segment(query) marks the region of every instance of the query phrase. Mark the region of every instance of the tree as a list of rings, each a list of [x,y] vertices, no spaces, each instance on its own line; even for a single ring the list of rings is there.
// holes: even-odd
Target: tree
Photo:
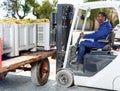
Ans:
[[[52,5],[49,1],[50,0],[43,0],[42,3],[42,5],[38,4],[39,3],[35,3],[31,6],[33,6],[33,15],[35,15],[37,19],[38,18],[48,18],[49,20],[50,16],[50,13],[55,11],[55,8],[58,1],[57,0],[53,0],[53,1]]]
[[[34,3],[33,5],[32,3],[33,9],[32,11],[34,16],[36,16],[37,19],[40,18],[40,14],[41,12],[40,11],[41,5],[37,3]]]
[[[35,18],[49,18],[51,12],[55,11],[55,7],[58,1],[57,0],[53,0],[53,1],[52,5],[49,1],[50,0],[45,0],[41,3],[43,4],[41,5],[38,3],[34,1],[36,0],[7,0],[3,2],[4,3],[0,5],[0,7],[4,7],[2,8],[7,11],[6,17],[12,17],[22,19],[28,15],[29,13],[33,12],[33,15],[37,17]]]
[[[23,1],[19,0],[7,0],[3,2],[3,5],[2,3],[0,7],[4,7],[2,8],[7,11],[6,17],[12,17],[22,19],[26,16],[27,16],[31,9],[30,2],[34,1],[32,0],[23,0],[25,1],[21,0]]]

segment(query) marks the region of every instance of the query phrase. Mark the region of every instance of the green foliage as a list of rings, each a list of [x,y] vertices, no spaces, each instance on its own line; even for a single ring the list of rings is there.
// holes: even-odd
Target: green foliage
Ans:
[[[119,24],[119,19],[116,19],[113,24],[113,28],[114,27],[118,24]]]
[[[101,0],[88,0],[85,2],[90,2],[99,1]]]
[[[43,2],[43,3],[40,9],[40,14],[41,16],[39,17],[44,18],[49,18],[51,12],[53,12],[52,4],[47,0],[46,0],[44,1]]]
[[[55,11],[56,3],[57,5],[57,0],[54,0],[52,5],[49,1],[50,0],[44,0],[43,2],[42,0],[42,5],[40,5],[36,3],[33,5],[33,15],[34,15],[38,18],[48,18],[49,20],[50,16],[50,13]]]
[[[12,17],[22,19],[27,16],[30,12],[34,12],[33,13],[34,16],[35,14],[36,18],[48,18],[49,20],[50,13],[55,11],[55,8],[58,1],[57,0],[53,0],[53,3],[50,3],[49,0],[44,0],[42,1],[42,5],[38,4],[40,3],[35,2],[35,0],[21,0],[23,1],[19,0],[7,0],[3,2],[4,3],[0,5],[1,8],[2,6],[4,10],[7,11],[7,15],[5,16],[10,17]]]
[[[35,0],[26,0],[26,2],[30,5],[34,4],[35,2]]]
[[[28,4],[32,1],[30,0],[25,0],[24,2],[20,0],[5,0],[3,3],[3,5],[2,3],[0,7],[3,7],[4,10],[7,11],[6,17],[12,17],[22,19],[26,16],[27,16],[31,9],[30,4]]]
[[[33,15],[37,16],[38,18],[40,13],[40,8],[41,8],[40,4],[36,3],[34,3],[33,6]]]

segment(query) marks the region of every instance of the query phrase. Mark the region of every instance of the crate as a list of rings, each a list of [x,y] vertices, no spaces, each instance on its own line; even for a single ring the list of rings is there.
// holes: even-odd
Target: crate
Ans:
[[[36,24],[28,24],[28,47],[30,49],[30,48],[34,48],[36,52]],[[34,48],[35,47],[35,48]]]
[[[10,57],[15,56],[14,52],[15,46],[14,48],[14,43],[15,35],[14,37],[15,33],[14,35],[15,28],[16,30],[15,24],[0,24],[0,37],[2,41],[2,54],[8,54],[8,56],[12,56]]]
[[[50,50],[50,27],[49,23],[38,23],[36,24],[37,36],[37,46],[43,48],[45,50]]]
[[[9,54],[10,57],[19,56],[19,52],[22,51],[27,50],[36,51],[37,46],[40,47],[44,48],[44,50],[50,50],[52,44],[50,43],[54,41],[51,41],[52,38],[50,37],[52,33],[50,31],[50,27],[49,23],[41,23],[35,24],[31,23],[33,24],[0,24],[0,36],[3,42],[2,46],[3,46],[2,50],[3,50],[2,54]]]
[[[34,24],[17,24],[19,25],[15,25],[18,27],[16,31],[15,32],[15,55],[18,56],[20,51],[27,50],[33,49],[32,50],[32,51],[36,51],[36,25]]]

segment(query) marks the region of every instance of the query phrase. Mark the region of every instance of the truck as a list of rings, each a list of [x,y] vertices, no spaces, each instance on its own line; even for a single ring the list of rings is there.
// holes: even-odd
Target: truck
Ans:
[[[94,2],[91,2],[81,3],[77,5],[73,6],[68,4],[58,5],[57,16],[57,29],[56,29],[59,35],[58,37],[59,41],[59,45],[57,47],[57,65],[56,80],[58,85],[62,87],[69,87],[73,85],[88,87],[105,89],[108,90],[120,90],[120,85],[119,87],[120,79],[120,40],[119,42],[120,36],[120,1],[98,1]],[[84,62],[83,65],[72,65],[70,61],[74,61],[77,57],[77,50],[79,43],[81,39],[79,39],[79,34],[82,33],[80,32],[89,33],[94,31],[89,31],[89,26],[88,20],[89,22],[89,17],[93,14],[92,10],[102,11],[106,12],[105,9],[106,9],[109,8],[110,12],[113,14],[112,18],[114,21],[117,17],[118,22],[114,25],[113,29],[112,34],[108,36],[105,40],[104,40],[100,42],[104,42],[108,45],[104,48],[96,49],[95,50],[91,50],[85,54],[84,58]],[[68,32],[68,36],[66,36],[66,41],[63,39],[65,39],[64,35],[66,30]],[[96,22],[93,23],[97,26]],[[81,27],[83,28],[80,28],[80,24],[82,24]],[[69,30],[68,28],[67,30],[68,26],[69,24]],[[71,19],[71,15],[73,16]],[[72,24],[71,22],[72,19]]]

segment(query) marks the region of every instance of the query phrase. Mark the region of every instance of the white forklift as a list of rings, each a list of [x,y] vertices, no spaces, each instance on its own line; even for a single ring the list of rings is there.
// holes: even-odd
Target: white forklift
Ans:
[[[72,24],[70,29],[68,41],[67,43],[65,55],[63,63],[63,67],[57,69],[57,74],[56,76],[57,84],[62,87],[69,87],[74,84],[75,85],[84,86],[88,87],[105,89],[112,90],[120,90],[120,50],[120,1],[99,1],[95,2],[90,2],[82,3],[78,5],[74,6],[74,14]],[[91,10],[97,9],[101,9],[99,8],[109,8],[112,10],[116,11],[119,22],[113,30],[113,31],[115,35],[110,36],[104,40],[102,41],[107,43],[107,47],[106,47],[102,49],[91,50],[90,52],[85,54],[84,58],[84,62],[83,65],[77,66],[79,65],[72,65],[71,62],[72,61],[77,57],[77,53],[76,51],[79,40],[78,38],[80,33],[81,32],[87,33],[85,29],[86,29],[88,19],[91,14]],[[82,20],[80,20],[80,18],[83,13],[82,11],[86,11],[83,24],[81,31],[77,32],[77,27]],[[75,35],[74,35],[76,31],[77,34]],[[77,41],[77,42],[73,42],[75,41]],[[74,41],[73,40],[74,38]]]

